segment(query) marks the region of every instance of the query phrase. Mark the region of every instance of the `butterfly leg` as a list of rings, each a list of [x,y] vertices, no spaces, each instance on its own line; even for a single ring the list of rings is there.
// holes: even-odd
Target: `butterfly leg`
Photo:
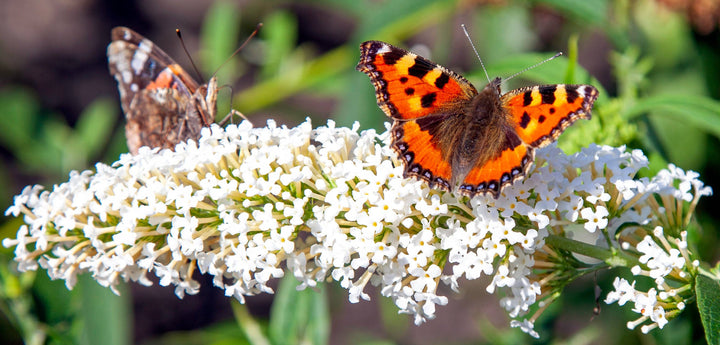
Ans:
[[[224,127],[227,123],[232,121],[233,117],[233,116],[237,116],[248,122],[252,123],[246,116],[239,111],[235,109],[231,109],[229,113],[220,121],[217,123],[221,126]]]

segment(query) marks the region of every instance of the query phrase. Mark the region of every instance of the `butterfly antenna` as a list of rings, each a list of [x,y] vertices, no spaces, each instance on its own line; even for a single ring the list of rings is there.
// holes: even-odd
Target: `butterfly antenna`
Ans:
[[[488,81],[489,82],[490,82],[489,75],[479,54],[464,24],[460,24],[469,42],[479,61]]]
[[[241,51],[259,31],[263,25],[263,23],[258,23],[255,29],[239,47],[217,68],[213,74],[214,77],[219,70]],[[224,119],[220,121],[221,126],[222,126],[229,121],[232,121],[234,114],[244,119],[249,122],[249,119],[245,115],[238,111],[233,108],[232,103],[234,99],[234,90],[231,85],[227,85],[230,89],[231,94],[230,97],[231,102],[230,109],[230,113]]]
[[[535,64],[520,71],[508,77],[503,79],[503,83],[527,71],[539,66],[556,58],[562,55],[562,52],[558,52],[553,56]]]
[[[198,80],[203,80],[203,78],[201,74],[195,64],[186,46],[182,37],[180,29],[176,29],[176,33],[180,41],[182,47],[186,54],[186,55],[190,61],[191,64],[198,77]]]
[[[226,64],[241,51],[258,32],[263,25],[263,23],[258,23],[255,29],[254,30],[247,38],[242,44],[242,45],[235,50],[216,70],[213,74],[213,76]]]

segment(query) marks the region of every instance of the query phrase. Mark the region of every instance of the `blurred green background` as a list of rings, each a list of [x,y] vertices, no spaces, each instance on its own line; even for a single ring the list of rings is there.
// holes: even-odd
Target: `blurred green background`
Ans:
[[[0,1],[0,209],[6,209],[25,185],[63,183],[71,170],[91,169],[96,162],[110,163],[127,151],[115,80],[108,74],[105,52],[112,26],[125,25],[147,37],[192,71],[173,30],[180,28],[191,55],[206,79],[216,71],[221,85],[232,86],[221,90],[218,115],[223,118],[231,104],[259,127],[269,118],[292,127],[310,117],[316,127],[332,119],[345,126],[359,120],[362,127],[383,130],[387,119],[377,106],[369,77],[355,70],[361,41],[375,39],[410,49],[466,76],[480,89],[487,81],[459,25],[466,24],[491,76],[508,76],[562,50],[564,56],[527,72],[505,85],[505,89],[542,83],[590,83],[602,90],[590,121],[581,121],[560,137],[559,145],[569,152],[593,143],[641,148],[652,160],[648,176],[670,163],[699,172],[706,183],[716,187],[720,170],[718,138],[720,134],[720,2],[712,0],[554,0],[368,1],[344,0],[282,1],[73,1]],[[612,273],[604,272],[571,285],[536,325],[542,339],[534,340],[508,326],[508,319],[498,305],[498,297],[485,294],[486,281],[463,282],[460,294],[441,287],[440,291],[451,299],[448,306],[438,307],[437,318],[419,327],[373,290],[371,302],[347,303],[347,292],[330,283],[320,291],[295,292],[292,280],[282,280],[275,296],[265,295],[248,298],[246,306],[233,303],[207,279],[200,277],[202,292],[179,301],[171,288],[125,285],[120,298],[85,276],[71,292],[60,281],[50,282],[45,272],[17,273],[10,250],[0,247],[0,344],[69,344],[269,344],[479,344],[551,343],[556,344],[702,344],[702,331],[694,305],[662,331],[646,337],[624,326],[636,315],[615,306],[602,306],[601,314],[593,317],[595,280],[606,294],[611,288]],[[717,196],[701,200],[697,218],[703,230],[698,252],[706,263],[719,260]],[[239,55],[217,70],[259,22],[265,23],[259,35]],[[20,221],[5,217],[0,220],[0,237],[14,237]]]

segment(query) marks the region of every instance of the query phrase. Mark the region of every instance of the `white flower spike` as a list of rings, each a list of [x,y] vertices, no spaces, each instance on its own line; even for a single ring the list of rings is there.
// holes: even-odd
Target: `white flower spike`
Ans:
[[[371,298],[364,290],[368,283],[379,287],[382,295],[392,298],[402,313],[412,314],[418,324],[435,317],[435,308],[449,303],[447,297],[437,294],[440,282],[458,291],[462,279],[492,278],[486,291],[503,293],[500,303],[518,328],[537,338],[534,326],[538,316],[570,281],[589,270],[571,254],[576,253],[604,260],[600,265],[633,267],[634,274],[654,279],[656,286],[647,292],[635,291],[635,284],[618,277],[605,302],[631,303],[642,317],[628,326],[643,324],[643,331],[661,328],[691,300],[687,292],[698,265],[690,261],[685,229],[699,197],[712,193],[694,174],[671,166],[652,179],[635,179],[635,173],[649,163],[640,151],[593,145],[574,155],[566,155],[553,145],[537,151],[537,160],[525,179],[512,184],[497,198],[479,195],[472,199],[430,189],[423,182],[403,178],[402,167],[389,147],[389,135],[338,127],[330,120],[327,126],[313,129],[309,120],[294,128],[280,127],[270,120],[265,128],[252,128],[249,123],[203,129],[199,142],[180,143],[175,151],[141,148],[137,155],[124,154],[112,167],[98,163],[94,171],[72,172],[68,181],[48,191],[39,186],[26,187],[5,214],[25,217],[15,239],[4,239],[3,246],[14,247],[19,271],[45,268],[52,279],[63,279],[71,289],[78,274],[89,272],[99,284],[114,289],[122,279],[149,285],[148,274],[157,275],[161,285],[175,285],[178,297],[199,292],[199,283],[191,279],[194,269],[214,277],[214,284],[242,302],[247,295],[273,292],[267,282],[288,272],[300,280],[299,290],[331,278],[347,289],[352,303]],[[570,232],[584,230],[593,241],[586,243],[569,239]]]

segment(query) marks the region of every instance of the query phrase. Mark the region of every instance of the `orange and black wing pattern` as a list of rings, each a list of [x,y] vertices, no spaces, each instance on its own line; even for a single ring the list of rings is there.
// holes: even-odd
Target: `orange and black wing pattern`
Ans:
[[[378,104],[385,114],[395,120],[392,131],[393,135],[393,147],[405,164],[405,177],[414,176],[427,181],[431,186],[438,186],[443,189],[449,189],[452,172],[451,166],[447,159],[447,152],[443,152],[439,140],[431,135],[432,127],[441,125],[447,117],[455,115],[460,106],[469,102],[477,94],[477,90],[464,78],[418,55],[380,41],[368,41],[360,45],[361,55],[357,69],[367,74],[370,78],[375,88]],[[416,120],[423,119],[422,127]]]
[[[534,159],[534,148],[542,147],[556,140],[565,129],[578,119],[589,119],[591,108],[598,95],[597,89],[589,85],[572,85],[559,84],[529,87],[513,90],[501,96],[503,112],[509,119],[512,128],[506,130],[504,144],[499,153],[491,159],[484,162],[480,162],[470,170],[459,188],[460,192],[470,196],[489,193],[497,197],[504,187],[524,177]]]
[[[509,112],[512,117],[516,132],[523,141],[533,147],[542,147],[556,140],[565,129],[578,119],[590,119],[592,106],[598,95],[598,91],[595,87],[588,85],[572,85],[559,84],[536,86],[513,90],[502,96],[504,106]]]
[[[534,148],[524,143],[512,130],[505,133],[506,138],[504,144],[496,154],[490,159],[486,161],[477,163],[465,176],[458,189],[461,194],[472,196],[479,194],[490,194],[497,198],[504,187],[524,177],[529,169],[534,159]]]
[[[367,74],[375,87],[378,104],[385,113],[394,119],[407,120],[440,113],[444,108],[451,107],[459,102],[468,102],[477,94],[477,90],[463,77],[418,55],[380,41],[367,41],[360,45],[361,55],[357,69]]]
[[[431,187],[447,190],[455,190],[470,197],[480,194],[491,194],[497,198],[504,187],[524,177],[534,159],[534,150],[553,142],[570,125],[578,119],[589,119],[591,107],[598,95],[597,89],[589,85],[546,85],[517,89],[502,95],[499,89],[503,79],[495,78],[480,93],[463,77],[420,56],[382,42],[368,41],[361,45],[361,56],[357,69],[367,74],[375,87],[378,105],[394,121],[392,129],[392,146],[405,165],[405,177],[415,177],[428,182]]]

